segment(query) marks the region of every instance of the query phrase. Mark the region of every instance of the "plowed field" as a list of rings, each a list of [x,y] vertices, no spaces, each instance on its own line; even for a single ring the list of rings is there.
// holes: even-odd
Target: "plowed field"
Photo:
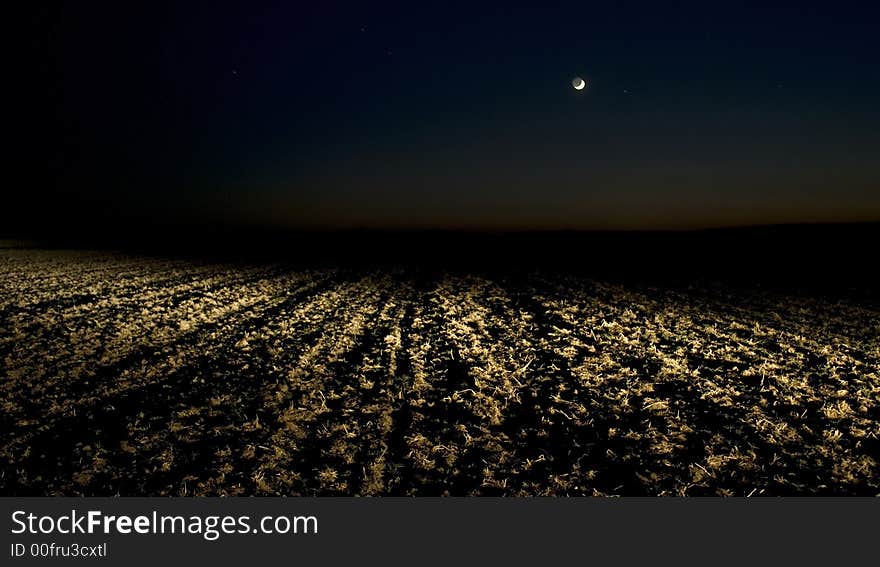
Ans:
[[[0,493],[7,495],[689,495],[879,494],[880,486],[880,314],[873,305],[711,285],[657,287],[542,273],[513,277],[406,270],[305,270],[276,265],[240,266],[74,251],[0,249]]]

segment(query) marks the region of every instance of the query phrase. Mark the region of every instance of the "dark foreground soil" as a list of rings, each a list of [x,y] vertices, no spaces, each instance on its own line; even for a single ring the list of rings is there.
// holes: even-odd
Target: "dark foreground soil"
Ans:
[[[879,494],[880,483],[880,313],[872,302],[710,284],[670,285],[627,284],[542,271],[509,277],[458,271],[294,269],[274,264],[248,266],[57,250],[2,249],[0,261],[0,495],[682,495]]]

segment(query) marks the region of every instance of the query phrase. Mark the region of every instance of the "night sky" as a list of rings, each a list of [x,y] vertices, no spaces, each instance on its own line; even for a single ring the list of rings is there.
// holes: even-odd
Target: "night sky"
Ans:
[[[605,2],[401,3],[278,2],[273,4],[80,2],[44,7],[28,21],[27,62],[15,85],[27,100],[17,113],[25,126],[14,145],[28,174],[15,182],[5,221],[33,227],[111,223],[214,223],[278,228],[321,227],[529,229],[684,228],[773,223],[880,220],[880,13],[868,3]],[[589,82],[582,92],[571,87],[577,75]]]

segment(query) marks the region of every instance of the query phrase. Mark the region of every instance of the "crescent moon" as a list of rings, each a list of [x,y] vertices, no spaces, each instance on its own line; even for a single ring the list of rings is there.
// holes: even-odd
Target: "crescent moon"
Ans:
[[[582,90],[586,87],[586,83],[583,79],[579,77],[575,77],[572,81],[572,86],[577,90]]]

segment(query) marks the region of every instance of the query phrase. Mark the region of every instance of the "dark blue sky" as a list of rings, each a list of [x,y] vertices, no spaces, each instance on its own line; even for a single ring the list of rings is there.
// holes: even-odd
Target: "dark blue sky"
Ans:
[[[35,21],[34,48],[38,58],[28,84],[35,87],[31,134],[21,142],[37,171],[21,198],[25,210],[39,202],[45,217],[72,215],[98,222],[105,218],[159,219],[170,222],[213,221],[287,227],[668,228],[760,223],[880,219],[880,45],[877,10],[869,3],[605,2],[338,3],[334,2],[222,3],[72,3],[45,9]],[[570,87],[573,76],[584,76],[590,84],[582,93]]]

